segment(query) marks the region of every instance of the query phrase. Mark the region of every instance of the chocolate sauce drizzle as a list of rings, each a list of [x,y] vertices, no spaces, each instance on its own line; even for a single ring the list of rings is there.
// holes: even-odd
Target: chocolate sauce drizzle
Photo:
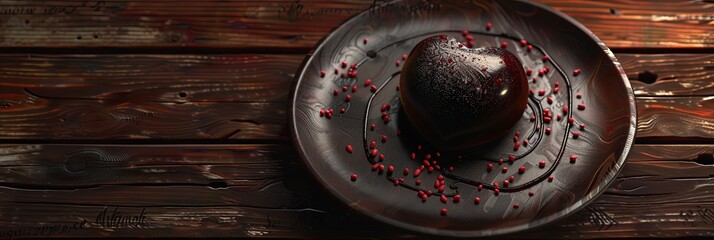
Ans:
[[[485,189],[492,190],[499,189],[500,192],[517,192],[531,187],[547,179],[555,170],[560,162],[565,151],[565,147],[569,138],[570,128],[574,125],[565,120],[565,129],[561,147],[555,159],[550,165],[546,172],[528,182],[507,187],[503,186],[497,188],[492,184],[482,181],[471,179],[450,173],[444,167],[440,171],[444,177],[455,181],[448,185],[454,191],[450,194],[435,192],[432,194],[438,196],[443,195],[450,197],[458,194],[458,188],[455,184],[462,183],[474,186],[481,186]],[[532,139],[535,134],[538,133],[536,141],[531,144],[527,151],[519,155],[515,156],[515,160],[521,159],[528,155],[538,146],[542,139],[545,129],[545,124],[542,119],[543,107],[540,99],[533,95],[529,95],[529,99],[528,106],[537,117],[534,126],[541,126],[538,132],[535,127],[529,132],[527,139]],[[384,80],[377,90],[371,95],[367,104],[363,127],[363,137],[364,151],[366,158],[370,164],[379,163],[370,155],[368,141],[369,113],[374,98],[395,76],[399,75],[402,71],[397,71]],[[452,30],[450,31],[439,31],[426,33],[413,36],[402,39],[383,46],[374,50],[369,50],[368,58],[364,58],[355,65],[359,67],[371,58],[376,57],[376,54],[389,47],[402,42],[416,38],[447,32],[459,33],[461,30]],[[563,78],[568,92],[568,110],[566,119],[571,118],[573,110],[572,88],[570,80],[568,76],[557,63],[550,59],[548,60]],[[519,42],[519,38],[504,34],[487,33],[478,31],[469,31],[470,33],[480,35],[495,37],[503,37]],[[428,191],[428,190],[402,182],[398,182],[399,186],[416,191]],[[548,56],[547,51],[538,45],[530,44],[545,55]],[[387,173],[386,179],[393,183],[398,180]]]

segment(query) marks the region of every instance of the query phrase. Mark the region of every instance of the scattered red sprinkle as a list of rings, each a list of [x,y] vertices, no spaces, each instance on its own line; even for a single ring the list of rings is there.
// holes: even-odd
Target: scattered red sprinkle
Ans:
[[[395,64],[396,66],[400,66],[401,62],[400,60],[397,60]]]
[[[345,113],[346,111],[346,109],[342,108],[340,109],[340,113]]]
[[[506,41],[502,41],[504,42],[501,42],[501,48],[507,48],[508,47],[508,43]]]
[[[403,54],[402,56],[402,60],[406,60],[407,58],[407,54]]]
[[[547,97],[547,102],[548,104],[552,104],[553,102],[553,101],[552,97]]]
[[[405,175],[405,176],[409,174],[410,171],[409,168],[404,168],[403,171],[403,175]]]
[[[527,45],[527,41],[525,39],[521,39],[520,42],[521,46],[526,46]]]
[[[487,171],[490,171],[488,172],[492,171],[493,167],[493,164],[492,163],[488,163],[487,166]]]
[[[443,192],[445,189],[445,184],[444,186],[443,184],[439,186],[438,189],[439,192]]]
[[[513,208],[516,209],[520,208],[519,207],[519,204],[513,204]]]
[[[573,124],[574,122],[574,118],[570,117],[569,119],[568,117],[568,123]]]
[[[510,183],[509,180],[504,180],[503,183],[504,187],[508,187]]]
[[[580,133],[578,132],[573,132],[572,134],[573,138],[578,138],[580,135]]]
[[[546,128],[545,132],[548,136],[551,132],[551,128]]]
[[[502,165],[504,161],[501,157],[498,161],[498,164],[501,165]]]
[[[584,110],[585,109],[585,105],[581,103],[582,104],[578,104],[578,109],[580,110]]]
[[[531,70],[533,69],[528,68],[526,71],[526,73],[529,77],[531,75],[533,71]]]
[[[573,163],[577,160],[577,156],[575,155],[571,155],[570,158],[570,162]]]
[[[425,157],[425,159],[430,160],[431,159],[431,155],[430,154],[426,154]]]
[[[483,185],[481,184],[479,184],[477,188],[479,192],[480,191],[483,189]]]
[[[326,73],[323,69],[320,73],[321,78],[322,77],[325,77]]]
[[[394,166],[390,165],[389,165],[387,169],[389,170],[387,170],[389,174],[393,173],[394,170]]]
[[[387,136],[386,135],[382,135],[381,141],[384,143],[387,141]]]
[[[467,35],[469,34],[469,31],[465,29],[463,30],[462,31],[462,35],[466,36]]]
[[[532,122],[536,120],[536,116],[535,115],[531,115],[530,120]]]
[[[578,76],[581,72],[581,70],[580,69],[576,69],[574,70],[573,71],[573,76]]]
[[[512,182],[514,182],[515,178],[513,175],[509,177],[509,181]]]
[[[351,180],[353,181],[356,181],[358,177],[358,175],[353,173],[351,176]]]
[[[341,63],[341,67],[343,68],[347,67],[347,63],[344,61],[342,62]]]
[[[380,162],[384,160],[384,158],[385,158],[383,154],[379,154],[378,158]]]
[[[552,182],[554,178],[553,176],[549,176],[548,179],[549,182]]]
[[[382,164],[380,164],[379,167],[379,171],[382,172],[385,170],[385,166]]]
[[[443,175],[439,175],[437,178],[438,181],[440,181],[444,180],[444,176]]]
[[[378,163],[374,163],[372,167],[372,171],[376,171],[379,167],[380,164]]]
[[[473,41],[474,39],[474,37],[470,35],[466,35],[468,36],[465,36],[468,41]]]
[[[416,156],[414,152],[412,152],[410,156],[413,161],[416,157]]]
[[[373,149],[370,153],[370,154],[372,157],[376,157],[377,156],[379,151],[377,150],[379,149]]]
[[[543,89],[542,89],[538,91],[538,95],[540,96],[543,96],[545,94],[545,90]]]
[[[580,124],[580,129],[583,130],[585,129],[585,124]]]
[[[374,131],[376,127],[376,123],[375,125],[374,123],[370,125],[371,132],[372,131]]]
[[[457,194],[453,196],[453,202],[455,202],[455,203],[460,201],[461,199],[461,195]]]
[[[546,55],[544,55],[542,59],[544,63],[545,62],[549,60],[549,57]]]
[[[416,185],[421,185],[421,182],[423,182],[419,179],[418,178],[415,182]]]
[[[506,173],[508,170],[508,168],[507,167],[503,167],[502,169],[502,173]]]
[[[454,167],[452,166],[451,166],[447,169],[451,172],[455,171],[454,170]]]
[[[480,198],[479,197],[475,197],[474,200],[474,204],[479,204],[480,202]]]
[[[372,80],[370,79],[366,79],[364,83],[365,88],[366,86],[370,86],[372,82]]]
[[[441,195],[440,198],[441,202],[443,203],[447,203],[448,200],[446,196],[445,195]]]
[[[353,85],[352,88],[352,92],[356,92],[358,90],[356,85]]]
[[[546,162],[545,161],[541,161],[540,160],[539,165],[540,168],[544,168],[546,166]]]
[[[520,147],[521,143],[520,145],[520,142],[515,142],[514,149],[513,147],[514,151],[517,151]]]
[[[491,30],[492,26],[492,25],[489,21],[486,25],[486,29],[489,30]]]
[[[442,208],[441,211],[441,215],[443,216],[447,215],[448,210],[446,208]]]
[[[562,119],[562,115],[561,114],[557,114],[556,117],[557,121],[560,121]]]
[[[417,145],[417,150],[422,150],[422,145]]]
[[[495,188],[498,188],[499,186],[500,185],[496,182],[493,183],[493,184]]]
[[[349,89],[348,88],[347,86],[343,86],[342,89],[343,92],[345,92]]]
[[[320,109],[319,113],[320,117],[324,116],[325,112],[325,110],[324,109]]]
[[[559,91],[559,87],[554,87],[553,90],[553,92],[557,94]]]
[[[515,160],[515,156],[513,155],[509,155],[508,158],[509,162],[514,162]]]
[[[519,169],[519,173],[524,173],[526,169],[526,167],[524,166],[520,166]]]
[[[413,176],[416,177],[418,177],[420,175],[421,171],[421,169],[415,169]],[[420,180],[417,181],[421,182]]]
[[[580,94],[576,94],[576,98],[579,99],[583,98],[582,97],[582,95]]]
[[[492,191],[494,191],[494,195],[498,196],[500,192],[501,191],[497,188],[496,188]]]
[[[545,73],[546,72],[542,69],[539,69],[537,75],[542,77]]]
[[[340,73],[339,72],[339,71],[336,67],[334,70],[335,75],[336,74]]]
[[[351,145],[349,144],[346,145],[346,150],[348,153],[352,153],[353,151],[353,149]]]
[[[372,92],[376,92],[377,91],[377,87],[375,85],[371,85],[370,89]]]
[[[552,119],[549,117],[544,117],[543,121],[546,123],[550,123]]]
[[[523,146],[528,146],[528,141],[529,140],[525,139],[523,141]]]
[[[427,169],[429,173],[432,173],[434,171],[434,167],[428,167],[428,169]]]
[[[532,45],[528,45],[527,47],[527,51],[530,52],[532,51],[533,47]]]
[[[346,95],[345,100],[347,102],[349,102],[351,99],[351,95]]]
[[[330,119],[332,118],[333,113],[330,111],[331,112],[327,112],[326,115],[327,118]]]
[[[339,90],[338,89],[334,89],[333,91],[333,95],[336,96],[339,94]]]
[[[534,192],[531,191],[527,194],[532,197],[533,195],[534,197]]]

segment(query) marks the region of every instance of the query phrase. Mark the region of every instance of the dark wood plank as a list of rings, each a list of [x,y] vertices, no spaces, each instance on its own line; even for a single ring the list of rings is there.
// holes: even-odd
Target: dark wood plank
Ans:
[[[295,72],[304,56],[299,55],[53,55],[28,55],[6,54],[0,58],[0,139],[224,139],[287,139],[287,124],[288,96]],[[661,74],[655,84],[645,84],[636,79],[632,81],[636,92],[645,96],[653,95],[684,96],[695,94],[706,94],[697,97],[655,98],[640,97],[637,104],[640,116],[638,137],[666,137],[670,136],[704,138],[712,138],[714,115],[711,98],[705,96],[714,92],[710,71],[704,63],[712,60],[712,56],[703,54],[653,55],[619,54],[628,73],[635,76],[647,69]],[[682,121],[698,125],[681,125]]]
[[[198,1],[179,4],[160,0],[130,1],[117,0],[103,1],[42,1],[19,0],[0,2],[0,46],[7,47],[200,47],[223,48],[310,48],[329,31],[353,15],[376,5],[385,4],[389,1],[378,0],[328,1],[321,0],[301,1]],[[604,2],[593,0],[563,1],[541,0],[541,2],[564,12],[582,23],[596,34],[610,47],[684,47],[693,48],[714,46],[714,37],[711,24],[712,4],[698,0],[657,2],[617,0]]]
[[[677,96],[690,95],[709,96],[714,95],[714,54],[616,54],[616,56],[625,70],[637,96]]]
[[[5,235],[23,230],[34,232],[41,226],[70,225],[87,220],[86,228],[48,234],[52,236],[117,237],[163,236],[170,237],[231,237],[252,236],[275,237],[314,237],[331,238],[343,236],[344,231],[354,232],[354,236],[391,238],[412,236],[407,232],[386,226],[350,210],[321,190],[297,161],[288,145],[53,145],[1,145],[0,150],[0,168],[4,170],[0,176],[0,233]],[[710,176],[714,151],[714,145],[636,145],[622,173],[608,191],[585,209],[558,223],[515,237],[540,238],[644,237],[649,236],[663,237],[708,235],[712,228],[712,181]],[[106,206],[110,214],[116,206],[124,216],[137,216],[143,209],[145,218],[139,227],[108,227],[97,223],[96,219]]]
[[[237,139],[251,139],[284,140],[289,139],[287,128],[287,120],[288,103],[190,103],[183,104],[169,103],[151,103],[119,102],[108,107],[103,100],[49,100],[42,99],[21,100],[19,97],[17,101],[28,101],[23,103],[0,109],[4,114],[0,115],[0,139],[114,139],[212,139],[216,140]],[[637,138],[662,138],[674,141],[679,138],[712,139],[714,135],[714,97],[649,97],[637,98],[638,122]]]

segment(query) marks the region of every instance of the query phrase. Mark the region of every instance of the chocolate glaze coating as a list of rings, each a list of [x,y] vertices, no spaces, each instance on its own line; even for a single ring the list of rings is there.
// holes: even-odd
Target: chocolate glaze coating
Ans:
[[[426,139],[443,149],[456,149],[469,147],[488,142],[505,135],[522,115],[527,106],[528,84],[524,69],[518,58],[508,51],[500,48],[485,48],[471,49],[462,45],[450,36],[440,35],[426,38],[414,47],[405,63],[400,80],[400,100],[409,119]]]

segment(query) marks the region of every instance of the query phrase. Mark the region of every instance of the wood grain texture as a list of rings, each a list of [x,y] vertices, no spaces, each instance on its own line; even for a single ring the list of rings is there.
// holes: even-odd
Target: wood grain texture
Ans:
[[[257,55],[245,54],[191,55],[33,55],[6,54],[0,56],[0,139],[271,139],[288,140],[287,123],[288,95],[293,82],[294,73],[303,59],[303,55]],[[618,54],[628,74],[635,76],[646,70],[659,73],[660,79],[651,85],[636,80],[631,81],[636,92],[642,96],[658,95],[681,96],[696,94],[711,94],[714,88],[710,74],[712,70],[699,63],[713,60],[709,54],[662,54],[652,55]],[[710,98],[704,97],[639,98],[638,105],[640,116],[638,137],[670,136],[712,138],[714,119]],[[680,125],[681,121],[698,125]]]
[[[135,1],[112,0],[108,1],[42,1],[17,0],[0,2],[0,46],[7,47],[198,47],[221,48],[269,48],[273,50],[288,48],[312,48],[315,43],[331,30],[350,17],[375,5],[382,5],[389,1],[380,0],[328,1],[321,0],[299,1],[200,1],[178,4],[158,0]],[[565,1],[541,0],[544,4],[568,14],[590,29],[610,47],[714,47],[714,29],[711,25],[713,4],[704,1],[693,0],[683,1],[660,1],[656,2],[620,0],[603,2],[591,0]]]
[[[619,60],[626,72],[636,95],[640,97],[645,96],[681,96],[685,95],[710,96],[714,95],[714,54],[616,54],[617,59]]]
[[[328,238],[341,237],[347,229],[357,236],[384,238],[414,237],[410,233],[373,221],[347,208],[324,192],[300,165],[288,145],[45,145],[1,145],[0,168],[4,171],[0,175],[0,216],[0,233],[5,235],[22,230],[33,232],[40,226],[67,225],[87,220],[87,228],[40,236],[97,236],[134,237],[145,236],[188,237],[194,236],[215,237],[315,237]],[[646,237],[650,236],[665,237],[711,235],[713,209],[710,171],[714,164],[714,145],[636,145],[621,175],[607,192],[586,208],[558,223],[513,238],[542,238]],[[110,213],[116,206],[123,216],[137,216],[143,209],[145,218],[139,227],[103,226],[95,220],[106,206]],[[43,175],[54,181],[28,180]],[[111,174],[106,169],[113,164]]]
[[[707,139],[711,142],[714,137],[714,97],[711,96],[707,97],[672,97],[668,98],[658,97],[641,97],[637,98],[638,121],[637,134],[637,139],[646,138],[662,139],[666,141],[673,142],[677,141],[677,138]]]

